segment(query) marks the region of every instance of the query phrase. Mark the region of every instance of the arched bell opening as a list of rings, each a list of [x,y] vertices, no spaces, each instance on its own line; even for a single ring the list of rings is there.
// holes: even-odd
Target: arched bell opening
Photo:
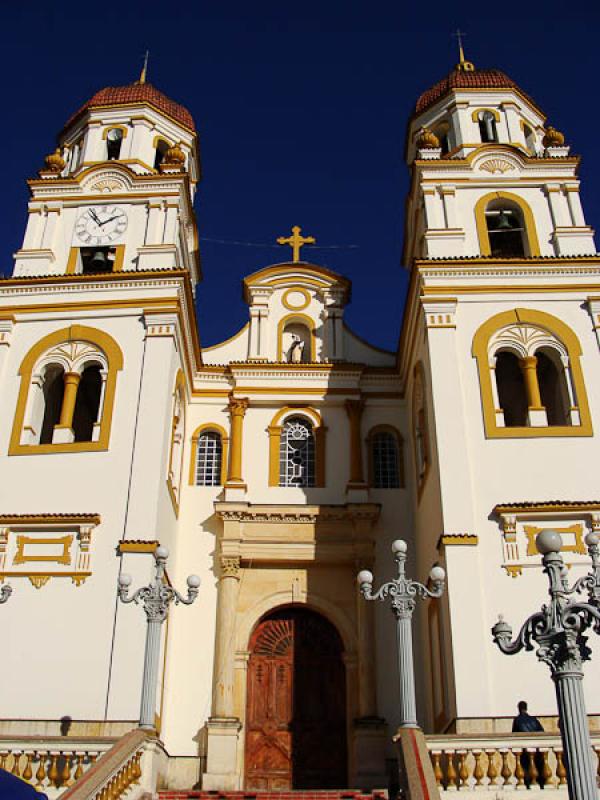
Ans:
[[[347,785],[347,748],[346,673],[343,657],[343,642],[335,626],[323,616],[312,609],[296,606],[276,609],[263,617],[250,637],[247,688],[245,751],[245,790],[337,789]]]

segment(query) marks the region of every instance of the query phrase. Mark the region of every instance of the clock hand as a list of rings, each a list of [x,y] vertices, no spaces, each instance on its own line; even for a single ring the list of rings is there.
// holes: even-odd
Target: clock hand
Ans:
[[[109,218],[103,221],[98,223],[101,227],[113,220],[119,218],[117,217],[121,215],[116,215],[114,216]]]
[[[96,223],[96,224],[100,225],[102,224],[99,219],[97,215],[93,209],[90,209],[90,215],[92,218]]]

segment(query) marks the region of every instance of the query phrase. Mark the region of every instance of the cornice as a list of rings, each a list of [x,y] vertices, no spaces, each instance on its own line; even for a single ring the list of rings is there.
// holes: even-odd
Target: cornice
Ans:
[[[259,505],[218,502],[215,506],[215,511],[218,517],[224,521],[231,521],[255,523],[306,524],[313,524],[321,522],[354,521],[363,521],[374,522],[379,518],[381,505],[372,503],[336,505],[295,506],[291,505]]]
[[[549,500],[547,501],[530,501],[506,503],[497,504],[493,509],[492,513],[498,517],[505,514],[544,513],[553,513],[590,512],[600,511],[600,500],[581,501],[559,500]]]
[[[0,525],[58,525],[80,525],[84,524],[98,526],[101,521],[101,516],[96,513],[38,513],[34,514],[0,514]]]

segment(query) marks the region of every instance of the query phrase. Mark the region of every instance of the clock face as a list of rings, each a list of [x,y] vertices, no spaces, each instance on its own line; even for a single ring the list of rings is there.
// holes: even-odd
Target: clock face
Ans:
[[[126,229],[128,221],[126,213],[122,208],[112,205],[104,205],[89,208],[81,214],[77,220],[75,227],[76,237],[89,246],[106,245],[122,236]]]

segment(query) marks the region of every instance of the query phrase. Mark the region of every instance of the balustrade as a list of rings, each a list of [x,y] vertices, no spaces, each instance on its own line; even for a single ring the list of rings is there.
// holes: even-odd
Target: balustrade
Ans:
[[[487,791],[496,793],[505,790],[561,790],[567,791],[566,773],[560,737],[549,734],[496,734],[492,735],[461,735],[427,736],[427,742],[436,781],[440,791]],[[600,736],[592,736],[592,744],[597,772],[597,780],[600,787]]]
[[[111,748],[116,740],[111,738],[93,739],[70,737],[22,737],[16,738],[0,737],[0,768],[5,770],[27,782],[37,790],[46,794],[51,800],[82,777],[85,771],[93,765],[98,757]]]

